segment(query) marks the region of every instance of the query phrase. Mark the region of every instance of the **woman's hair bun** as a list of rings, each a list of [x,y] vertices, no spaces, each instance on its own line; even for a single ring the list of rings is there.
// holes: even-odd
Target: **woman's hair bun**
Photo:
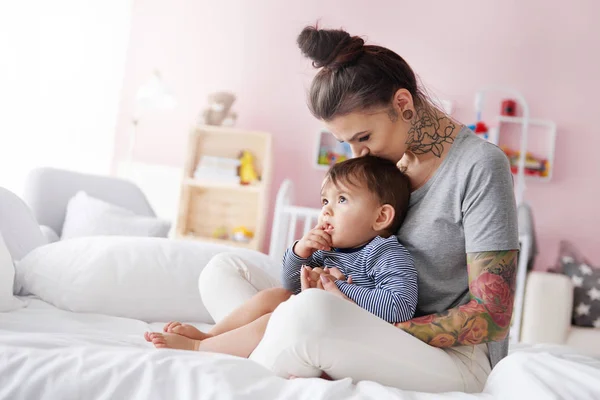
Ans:
[[[359,37],[353,37],[344,30],[337,30],[319,29],[316,27],[308,26],[302,30],[297,39],[297,43],[303,54],[305,56],[313,60],[313,66],[317,68],[325,67],[332,68],[339,68],[354,61],[363,54],[363,50],[364,40]]]

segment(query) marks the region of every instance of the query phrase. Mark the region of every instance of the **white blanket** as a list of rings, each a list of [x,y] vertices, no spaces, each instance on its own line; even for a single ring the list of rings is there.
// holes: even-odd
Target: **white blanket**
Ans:
[[[516,349],[493,370],[483,393],[472,395],[460,393],[432,394],[408,392],[383,386],[373,382],[361,382],[355,385],[348,379],[332,382],[319,379],[304,379],[286,380],[274,376],[267,370],[249,360],[224,355],[170,350],[157,350],[143,340],[142,335],[146,330],[162,328],[163,323],[149,324],[137,320],[89,314],[79,314],[59,310],[39,300],[28,298],[28,307],[9,313],[0,314],[0,399],[212,399],[219,398],[252,399],[305,398],[310,400],[359,398],[386,399],[600,399],[600,360],[577,355],[565,347],[528,347]]]

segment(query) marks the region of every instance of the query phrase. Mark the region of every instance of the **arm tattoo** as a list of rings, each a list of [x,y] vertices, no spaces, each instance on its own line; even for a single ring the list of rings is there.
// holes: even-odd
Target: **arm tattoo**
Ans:
[[[416,115],[413,119],[412,125],[408,133],[408,137],[406,143],[411,151],[417,155],[431,152],[436,156],[440,158],[444,150],[444,143],[453,143],[453,134],[456,128],[455,124],[452,120],[442,113],[424,107],[417,110]]]
[[[456,345],[473,345],[493,341],[501,341],[508,335],[513,309],[513,302],[516,282],[517,250],[506,251],[471,253],[467,254],[467,263],[471,301],[466,304],[447,310],[441,313],[424,316],[396,324],[400,328],[432,346],[439,347],[448,347]]]

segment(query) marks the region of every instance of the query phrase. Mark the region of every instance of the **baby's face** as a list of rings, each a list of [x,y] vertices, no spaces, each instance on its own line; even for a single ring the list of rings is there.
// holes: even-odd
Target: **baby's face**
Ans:
[[[376,220],[380,206],[375,195],[371,194],[365,185],[358,186],[342,184],[335,185],[327,178],[322,185],[321,196],[322,209],[318,224],[332,237],[333,247],[342,248],[351,248],[361,246],[374,238],[377,234],[373,228],[373,224]]]

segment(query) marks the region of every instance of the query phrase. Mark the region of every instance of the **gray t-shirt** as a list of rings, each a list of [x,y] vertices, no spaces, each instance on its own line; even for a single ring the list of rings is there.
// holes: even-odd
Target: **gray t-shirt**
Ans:
[[[445,158],[432,178],[423,186],[412,193],[407,216],[398,234],[398,238],[413,256],[418,274],[419,300],[415,316],[438,313],[469,302],[469,295],[466,253],[491,251],[512,250],[519,248],[516,204],[509,162],[503,151],[496,146],[476,136],[472,131],[465,127],[457,135]],[[492,367],[507,354],[508,344],[507,340],[488,344]]]

